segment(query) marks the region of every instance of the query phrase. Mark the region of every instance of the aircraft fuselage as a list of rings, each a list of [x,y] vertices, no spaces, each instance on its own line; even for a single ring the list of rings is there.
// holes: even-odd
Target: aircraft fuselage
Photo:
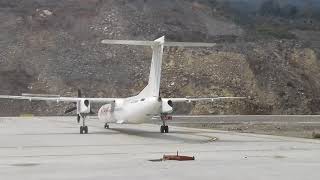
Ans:
[[[107,122],[118,123],[141,123],[149,121],[153,116],[158,115],[161,113],[161,108],[162,104],[161,100],[159,101],[157,97],[138,98],[132,97],[133,98],[129,98],[121,100],[116,101],[114,104],[109,104],[103,105],[100,109],[98,113],[99,120]]]

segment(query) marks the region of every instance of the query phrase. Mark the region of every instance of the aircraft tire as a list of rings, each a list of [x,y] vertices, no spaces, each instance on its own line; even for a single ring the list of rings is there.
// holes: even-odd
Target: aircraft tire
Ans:
[[[169,127],[168,126],[164,126],[164,131],[165,133],[169,133]]]
[[[160,132],[163,133],[165,132],[165,126],[162,125],[160,128]]]
[[[106,122],[104,126],[105,129],[109,129],[109,126]]]
[[[80,134],[83,134],[83,126],[80,126]]]

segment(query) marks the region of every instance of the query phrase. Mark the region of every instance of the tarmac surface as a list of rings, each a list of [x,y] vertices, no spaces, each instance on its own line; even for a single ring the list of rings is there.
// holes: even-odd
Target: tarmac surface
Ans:
[[[172,124],[195,124],[199,123],[201,124],[205,123],[226,124],[248,124],[246,123],[255,124],[262,124],[260,123],[269,124],[289,124],[287,123],[294,124],[320,124],[320,115],[191,115],[193,116],[188,115],[184,116],[185,115],[176,115],[175,114],[174,119],[171,123]]]
[[[230,132],[214,130],[177,127],[170,126],[170,134],[159,134],[159,125],[152,124],[128,125],[110,124],[110,129],[103,129],[104,123],[94,118],[88,120],[89,134],[79,134],[79,125],[74,117],[12,117],[10,118],[0,118],[0,178],[5,180],[38,179],[44,180],[49,179],[154,179],[238,179],[255,180],[286,179],[295,180],[319,179],[320,175],[318,171],[320,164],[320,144],[319,140]],[[195,156],[195,161],[165,161],[153,162],[149,160],[159,159],[165,154],[176,154],[177,149],[181,155]]]
[[[228,131],[234,131],[244,133],[248,133],[263,134],[281,136],[293,137],[308,138],[320,137],[320,115],[219,115],[181,116],[175,115],[172,121],[169,121],[169,124],[175,126],[182,126],[186,127],[212,129]],[[155,117],[153,123],[159,124],[159,118]]]

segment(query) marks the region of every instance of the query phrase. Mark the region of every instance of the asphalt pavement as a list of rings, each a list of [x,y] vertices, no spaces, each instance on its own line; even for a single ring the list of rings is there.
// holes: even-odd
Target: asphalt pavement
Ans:
[[[35,179],[138,179],[211,179],[238,179],[253,180],[260,179],[264,180],[277,179],[285,180],[320,179],[320,173],[316,171],[320,166],[320,140],[240,133],[205,129],[197,129],[171,126],[169,134],[160,134],[159,125],[153,124],[128,125],[110,124],[110,129],[103,129],[104,123],[94,118],[88,119],[89,134],[79,134],[79,125],[74,117],[2,117],[0,121],[0,179],[10,180]],[[177,150],[182,155],[196,156],[194,161],[152,161],[160,158],[165,154],[176,154]]]

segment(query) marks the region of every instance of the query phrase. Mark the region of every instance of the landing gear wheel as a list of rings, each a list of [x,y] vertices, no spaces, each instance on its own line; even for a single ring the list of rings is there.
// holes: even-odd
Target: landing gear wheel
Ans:
[[[83,126],[80,126],[80,134],[83,134]]]
[[[165,133],[169,133],[169,127],[168,126],[164,126],[164,131]]]
[[[160,128],[160,132],[163,133],[164,133],[164,127],[166,127],[162,125]]]
[[[80,126],[80,134],[88,134],[88,127],[86,126]]]
[[[104,126],[105,129],[109,129],[109,126],[106,122]]]
[[[169,127],[166,125],[162,125],[160,128],[160,132],[163,133],[169,133]]]
[[[169,128],[166,124],[167,119],[168,120],[172,120],[172,116],[170,116],[167,114],[161,114],[160,118],[163,124],[160,129],[160,132],[163,133],[169,133]]]

